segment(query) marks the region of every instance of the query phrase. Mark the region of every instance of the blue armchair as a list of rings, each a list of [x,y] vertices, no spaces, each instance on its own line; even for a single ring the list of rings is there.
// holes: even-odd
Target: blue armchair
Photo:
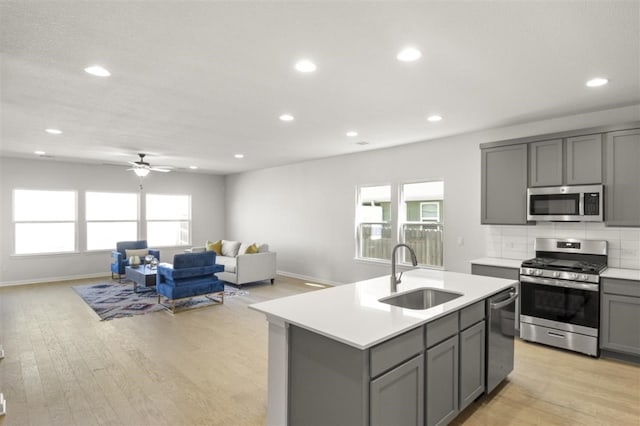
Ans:
[[[137,241],[131,241],[117,242],[116,246],[116,250],[112,252],[111,275],[113,280],[116,273],[119,281],[125,273],[125,267],[130,265],[126,254],[126,250],[139,249],[148,249],[149,252],[149,254],[160,260],[160,252],[156,249],[149,249],[148,248],[146,240],[141,240]]]
[[[163,296],[171,302],[171,311],[175,313],[175,300],[203,295],[220,303],[224,303],[224,283],[216,277],[215,272],[223,272],[223,265],[215,265],[215,259],[216,255],[214,251],[176,254],[173,260],[173,265],[164,263],[158,265],[156,279],[156,290],[158,294],[158,304]],[[207,295],[215,293],[220,299],[213,299]]]

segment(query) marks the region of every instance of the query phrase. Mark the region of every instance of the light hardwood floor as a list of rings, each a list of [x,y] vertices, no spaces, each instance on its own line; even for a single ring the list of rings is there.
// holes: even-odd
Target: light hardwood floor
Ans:
[[[0,390],[7,400],[8,414],[0,419],[0,425],[81,425],[102,424],[125,425],[259,425],[265,423],[267,392],[267,323],[263,315],[247,308],[248,304],[318,289],[297,280],[279,276],[274,287],[268,284],[245,287],[249,295],[225,298],[225,304],[176,314],[160,312],[102,322],[70,286],[105,280],[90,280],[0,288],[0,344],[5,348],[6,358],[0,361]],[[640,367],[616,361],[597,359],[517,341],[515,370],[494,395],[481,397],[453,422],[457,425],[640,425]]]

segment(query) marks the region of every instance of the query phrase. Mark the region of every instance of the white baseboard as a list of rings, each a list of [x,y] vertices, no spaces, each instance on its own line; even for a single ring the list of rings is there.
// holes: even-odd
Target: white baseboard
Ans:
[[[278,270],[276,273],[283,276],[294,278],[320,284],[328,285],[333,286],[343,285],[344,283],[326,280],[315,277],[299,274]]]
[[[103,278],[111,279],[110,273],[106,274],[103,272],[101,273],[87,274],[79,275],[56,277],[50,277],[27,280],[10,281],[0,282],[0,287],[4,287],[24,285],[55,282],[64,281],[85,279],[98,278]]]

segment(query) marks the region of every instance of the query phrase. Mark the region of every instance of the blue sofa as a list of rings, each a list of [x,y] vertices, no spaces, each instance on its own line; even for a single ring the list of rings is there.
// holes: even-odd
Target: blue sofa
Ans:
[[[114,280],[114,274],[117,274],[119,281],[125,273],[125,267],[130,265],[126,254],[126,250],[143,249],[147,249],[150,255],[154,256],[159,262],[160,258],[160,252],[156,249],[149,249],[148,248],[146,240],[140,240],[136,241],[129,241],[117,242],[116,246],[116,250],[112,252],[111,275]]]
[[[179,299],[188,298],[202,295],[217,294],[220,299],[211,299],[224,304],[224,283],[216,277],[215,273],[223,271],[223,265],[215,265],[216,254],[212,251],[205,252],[176,254],[173,259],[173,264],[162,263],[157,266],[156,288],[159,304],[162,296],[171,301],[171,311],[175,313],[175,301]],[[162,305],[168,308],[170,306]]]

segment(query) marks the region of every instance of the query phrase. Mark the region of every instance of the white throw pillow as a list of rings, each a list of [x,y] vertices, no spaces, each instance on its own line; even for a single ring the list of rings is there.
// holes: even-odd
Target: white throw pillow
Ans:
[[[238,253],[241,243],[237,241],[232,241],[222,240],[222,254],[223,256],[232,257],[236,257]]]
[[[258,253],[268,252],[269,250],[269,245],[265,243],[261,244],[257,244],[258,249]]]
[[[148,249],[125,249],[126,258],[128,259],[132,256],[139,256],[141,260],[148,254]]]

